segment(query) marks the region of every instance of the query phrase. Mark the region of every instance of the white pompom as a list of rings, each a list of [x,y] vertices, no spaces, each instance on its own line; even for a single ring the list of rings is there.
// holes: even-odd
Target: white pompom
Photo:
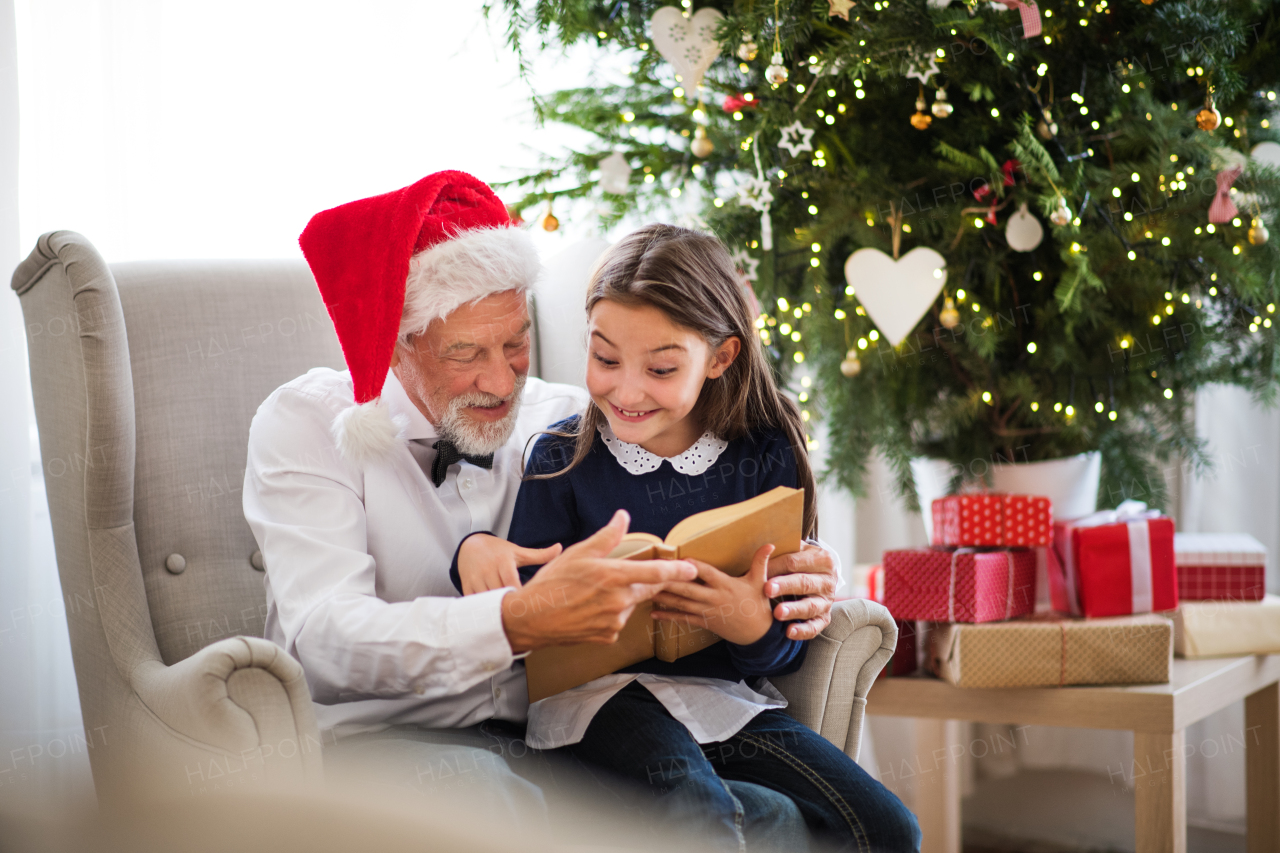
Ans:
[[[386,406],[377,399],[366,403],[346,408],[336,416],[331,426],[331,431],[341,457],[353,462],[368,462],[390,454],[400,442],[400,435],[405,425],[403,417],[392,418]]]

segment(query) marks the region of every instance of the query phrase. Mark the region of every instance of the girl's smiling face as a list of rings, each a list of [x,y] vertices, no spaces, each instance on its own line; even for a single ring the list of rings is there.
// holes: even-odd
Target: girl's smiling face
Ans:
[[[676,456],[692,446],[704,431],[691,414],[706,380],[720,377],[737,356],[741,345],[737,337],[731,337],[714,350],[698,333],[673,323],[663,311],[650,305],[627,305],[605,299],[597,303],[589,316],[587,386],[597,406],[603,411],[618,438],[665,457]]]

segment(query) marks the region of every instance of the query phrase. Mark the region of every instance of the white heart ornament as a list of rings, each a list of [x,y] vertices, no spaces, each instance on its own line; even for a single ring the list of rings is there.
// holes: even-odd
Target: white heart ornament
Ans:
[[[1042,241],[1044,233],[1043,228],[1036,217],[1028,211],[1027,203],[1021,203],[1019,208],[1008,220],[1005,233],[1007,242],[1011,249],[1020,252],[1029,252],[1035,249]]]
[[[1251,157],[1255,160],[1265,165],[1273,167],[1280,167],[1280,144],[1273,142],[1267,141],[1258,144],[1251,150]]]
[[[864,248],[855,251],[845,262],[845,275],[867,313],[891,345],[896,347],[912,330],[939,295],[946,281],[946,261],[937,251],[926,247],[917,247],[896,260],[878,249]]]
[[[708,7],[700,10],[689,18],[685,18],[680,9],[668,6],[658,9],[651,18],[652,41],[658,51],[674,68],[687,92],[693,96],[700,85],[704,74],[722,50],[721,45],[714,39],[714,33],[724,19],[723,15],[715,9]]]

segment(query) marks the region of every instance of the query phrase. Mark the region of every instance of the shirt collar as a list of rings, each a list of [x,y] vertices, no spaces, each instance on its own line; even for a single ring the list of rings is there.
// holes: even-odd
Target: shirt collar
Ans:
[[[679,455],[671,457],[661,457],[641,447],[618,439],[607,422],[599,426],[599,431],[606,446],[622,467],[634,476],[658,469],[663,461],[668,461],[677,472],[690,476],[700,476],[715,463],[721,454],[728,447],[728,442],[718,438],[708,430],[695,443]]]
[[[407,425],[400,435],[404,440],[429,439],[438,437],[438,432],[408,396],[393,370],[389,370],[381,394],[382,398],[386,403],[393,420],[397,417],[403,417]]]

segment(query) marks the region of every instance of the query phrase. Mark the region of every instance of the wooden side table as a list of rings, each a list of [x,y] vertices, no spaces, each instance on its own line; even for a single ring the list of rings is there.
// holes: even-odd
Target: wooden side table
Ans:
[[[958,739],[952,721],[1130,730],[1134,731],[1134,772],[1142,777],[1136,785],[1136,853],[1186,853],[1185,727],[1243,698],[1246,716],[1247,846],[1249,853],[1280,852],[1280,655],[1258,655],[1246,657],[1174,662],[1172,682],[1162,685],[995,689],[958,688],[930,677],[880,678],[868,693],[867,714],[918,718],[918,741],[922,755],[934,754]],[[917,808],[924,837],[922,853],[960,853],[960,788],[955,761],[939,765],[940,783],[919,788]]]

